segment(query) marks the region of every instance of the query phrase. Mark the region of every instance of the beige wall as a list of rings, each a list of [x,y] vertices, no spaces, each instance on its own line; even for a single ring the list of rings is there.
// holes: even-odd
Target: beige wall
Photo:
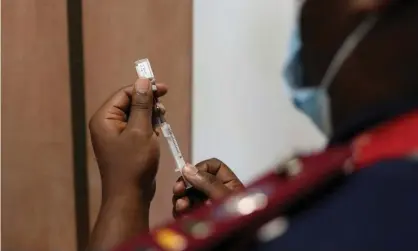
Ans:
[[[2,33],[2,117],[2,228],[2,250],[31,250],[35,251],[56,250],[75,250],[74,194],[73,189],[71,129],[70,113],[66,8],[66,0],[2,0]]]
[[[62,250],[76,250],[75,199],[73,181],[73,160],[68,52],[66,0],[2,0],[2,36],[2,75],[2,145],[2,250],[33,250],[37,251]],[[190,158],[190,139],[191,43],[191,29],[192,1],[138,0],[121,1],[103,0],[83,0],[83,9],[86,121],[110,94],[123,85],[131,84],[136,77],[133,63],[136,59],[147,57],[151,60],[157,79],[170,85],[170,92],[163,101],[168,111],[167,118],[172,125],[186,158]],[[157,224],[171,217],[171,185],[178,176],[174,172],[174,163],[162,138],[162,155],[156,196],[152,206],[152,225]],[[100,201],[100,182],[90,143],[86,142],[88,149],[88,164],[91,226],[96,217]]]

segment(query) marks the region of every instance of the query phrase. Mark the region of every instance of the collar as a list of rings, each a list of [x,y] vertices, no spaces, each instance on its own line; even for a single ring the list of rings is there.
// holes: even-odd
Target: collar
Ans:
[[[385,122],[371,129],[366,131],[355,137],[351,144],[352,156],[351,160],[357,170],[386,159],[407,158],[416,158],[418,153],[418,108],[412,111]]]

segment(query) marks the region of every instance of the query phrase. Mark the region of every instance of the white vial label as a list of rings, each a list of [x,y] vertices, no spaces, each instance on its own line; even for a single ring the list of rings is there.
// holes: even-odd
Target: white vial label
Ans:
[[[140,78],[145,78],[150,79],[154,78],[154,76],[150,63],[148,59],[142,59],[135,62],[136,68],[137,73]]]

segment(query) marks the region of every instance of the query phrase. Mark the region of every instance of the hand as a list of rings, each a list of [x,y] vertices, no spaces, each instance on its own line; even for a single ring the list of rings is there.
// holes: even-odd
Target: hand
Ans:
[[[208,204],[212,200],[220,199],[236,191],[244,189],[244,186],[234,173],[230,169],[230,168],[218,159],[211,159],[198,163],[196,166],[188,165],[184,168],[183,172],[184,178],[194,186],[186,191],[184,180],[181,176],[173,187],[173,215],[175,218],[196,207],[204,203]]]
[[[95,224],[87,250],[109,250],[137,234],[149,230],[149,206],[155,192],[155,176],[157,172],[159,157],[159,147],[152,123],[153,112],[153,94],[149,81],[144,79],[140,79],[135,82],[134,87],[130,86],[121,89],[111,97],[105,103],[94,115],[89,124],[94,151],[97,159],[102,181],[102,202],[99,214]],[[167,86],[158,83],[156,96],[163,96],[167,91]]]
[[[155,184],[154,180],[156,175],[159,161],[159,146],[156,135],[153,129],[152,118],[154,105],[153,102],[153,94],[149,80],[145,79],[138,79],[133,86],[128,86],[121,89],[108,99],[105,103],[93,116],[89,125],[94,152],[97,160],[102,180],[102,186],[104,199],[116,193],[124,192],[124,190],[129,188],[136,189],[146,195],[145,197],[150,201],[155,193]],[[161,84],[157,84],[157,89],[156,96],[163,96],[167,91],[166,85]]]

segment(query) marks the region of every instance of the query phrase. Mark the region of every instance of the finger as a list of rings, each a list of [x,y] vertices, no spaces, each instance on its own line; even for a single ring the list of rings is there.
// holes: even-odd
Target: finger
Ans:
[[[130,86],[126,86],[120,89],[108,98],[104,104],[103,104],[99,110],[100,111],[108,112],[110,110],[114,108],[115,108],[123,112],[125,112],[129,110],[130,106],[130,103],[132,87],[130,84]]]
[[[182,197],[177,200],[175,205],[175,209],[177,213],[182,213],[190,209],[190,202],[188,198],[186,197]]]
[[[172,215],[174,219],[176,219],[180,218],[180,214],[176,211],[175,204],[173,204],[172,211]]]
[[[158,137],[160,133],[159,128],[160,130],[158,120],[161,116],[165,114],[165,107],[160,103],[156,103],[158,104],[154,104],[154,108],[152,116],[152,122],[155,134],[156,134]]]
[[[175,219],[180,219],[185,218],[187,211],[186,209],[186,211],[178,212],[175,207],[174,205],[172,209],[172,214]]]
[[[109,119],[113,122],[116,120],[118,121],[125,122],[126,120],[126,114],[129,109],[131,101],[130,101],[132,86],[125,86],[110,96],[91,118],[89,125],[91,131],[104,130],[108,133],[113,132],[119,132],[121,128],[114,126],[114,123],[107,123]]]
[[[176,196],[180,196],[184,195],[186,191],[186,187],[184,182],[182,178],[183,177],[180,177],[173,187],[173,194]]]
[[[157,89],[154,93],[156,97],[161,97],[165,95],[168,91],[168,86],[166,84],[162,83],[156,83],[156,87]]]
[[[204,193],[211,199],[218,199],[230,194],[230,190],[218,179],[213,175],[207,172],[199,170],[199,169],[189,164],[187,164],[183,169],[183,174],[186,180],[189,181],[194,188]]]
[[[120,121],[122,123],[126,123],[127,119],[131,106],[132,92],[132,85],[121,87],[117,92],[116,92],[111,95],[97,111],[92,117],[89,125],[90,129],[99,130],[105,130],[109,133],[113,132],[118,133],[120,132],[120,128],[113,123],[108,123],[105,121],[111,120],[112,122],[116,121]],[[167,84],[157,83],[157,90],[155,93],[156,96],[162,96],[166,94],[168,90]]]
[[[159,103],[157,103],[156,105],[155,112],[158,114],[162,114],[163,116],[166,112],[165,107],[163,104]]]
[[[189,199],[190,207],[194,207],[200,205],[204,202],[208,200],[208,196],[203,192],[193,187],[191,188],[186,190],[185,194],[185,198],[186,197]]]
[[[128,128],[133,129],[139,130],[145,133],[153,132],[152,120],[153,100],[153,92],[151,89],[151,82],[147,79],[137,79],[134,85],[134,90],[133,88],[132,96],[130,116],[128,120]]]
[[[214,158],[213,158],[201,162],[195,165],[200,170],[205,171],[213,175],[223,183],[227,183],[234,180],[239,180],[232,170],[224,163],[218,159]]]
[[[154,126],[154,133],[158,136],[160,136],[162,133],[161,128]]]
[[[131,101],[132,95],[132,85],[128,85],[130,86],[125,86],[121,88],[116,92],[109,97],[101,107],[98,111],[109,111],[110,108],[116,108],[124,112],[128,112],[130,108]],[[156,86],[157,86],[157,90],[154,94],[158,97],[164,96],[168,91],[168,88],[166,84],[161,83],[157,83]]]

